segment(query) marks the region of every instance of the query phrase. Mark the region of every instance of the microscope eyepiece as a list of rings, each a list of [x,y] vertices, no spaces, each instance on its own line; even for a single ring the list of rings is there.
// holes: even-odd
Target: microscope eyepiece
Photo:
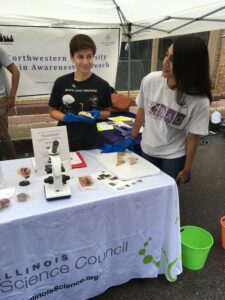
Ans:
[[[59,142],[57,141],[53,141],[52,150],[52,151],[53,154],[57,153]]]

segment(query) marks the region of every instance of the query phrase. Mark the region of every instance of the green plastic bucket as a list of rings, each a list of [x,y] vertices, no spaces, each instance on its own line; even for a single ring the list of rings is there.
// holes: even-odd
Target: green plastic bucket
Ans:
[[[199,227],[195,226],[185,226],[181,227],[181,233],[182,255],[182,262],[183,266],[189,269],[194,270],[199,270],[204,267],[208,254],[214,242],[212,235],[207,231]]]

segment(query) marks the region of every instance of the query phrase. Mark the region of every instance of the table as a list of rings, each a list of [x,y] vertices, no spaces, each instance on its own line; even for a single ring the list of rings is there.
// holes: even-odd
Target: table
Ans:
[[[164,173],[143,178],[143,182],[125,191],[116,192],[97,181],[96,190],[88,191],[80,191],[76,182],[77,176],[91,174],[102,169],[95,156],[99,150],[81,152],[87,163],[88,168],[76,169],[71,172],[71,180],[72,198],[49,202],[44,199],[43,177],[31,176],[31,184],[27,187],[31,194],[31,199],[26,202],[20,203],[13,197],[11,207],[0,210],[0,243],[1,247],[0,264],[0,300],[10,300],[63,299],[72,300],[86,299],[98,295],[111,286],[122,284],[133,278],[156,277],[160,274],[164,274],[169,281],[174,281],[182,271],[178,193],[175,181]],[[8,187],[14,186],[21,180],[15,171],[22,165],[31,166],[31,159],[19,159],[1,162]]]

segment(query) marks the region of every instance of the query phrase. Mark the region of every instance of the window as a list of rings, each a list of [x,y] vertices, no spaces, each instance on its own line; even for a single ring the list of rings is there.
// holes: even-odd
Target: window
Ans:
[[[145,40],[143,41],[131,42],[131,46],[130,79],[131,79],[130,86],[130,90],[139,90],[142,78],[150,72],[151,51],[152,47],[152,40]],[[120,55],[117,72],[116,84],[115,89],[118,90],[128,90],[128,52],[126,49],[126,44],[128,43],[123,42],[121,46],[121,50]]]

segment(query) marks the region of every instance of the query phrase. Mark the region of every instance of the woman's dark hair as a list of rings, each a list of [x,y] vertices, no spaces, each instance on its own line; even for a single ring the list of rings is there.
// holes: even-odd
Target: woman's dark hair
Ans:
[[[204,41],[200,38],[196,36],[190,35],[178,37],[173,44],[173,69],[174,77],[176,82],[177,94],[177,104],[183,105],[182,97],[184,93],[191,95],[207,96],[211,102],[212,98],[211,89],[209,69],[209,63],[208,50],[206,45]]]
[[[69,45],[70,49],[70,54],[73,55],[77,52],[81,50],[85,50],[90,49],[93,51],[93,55],[95,55],[96,51],[96,46],[92,38],[87,35],[83,34],[76,34],[71,40]]]

